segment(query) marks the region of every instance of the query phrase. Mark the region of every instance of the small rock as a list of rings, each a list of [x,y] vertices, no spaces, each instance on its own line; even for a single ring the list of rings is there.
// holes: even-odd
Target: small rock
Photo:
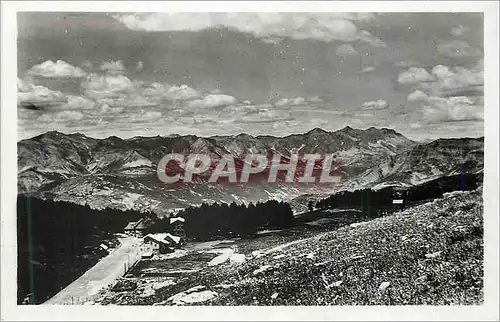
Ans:
[[[384,291],[391,285],[390,282],[382,282],[379,287],[379,290],[383,292]]]
[[[253,275],[256,275],[265,271],[271,268],[273,266],[269,265],[265,265],[261,267],[260,268],[253,271]]]
[[[245,262],[246,258],[244,254],[234,253],[236,254],[231,255],[230,259],[230,263],[237,264]]]
[[[429,259],[432,259],[437,257],[441,255],[442,251],[438,251],[438,252],[431,253],[429,254],[425,254],[425,257]]]
[[[335,282],[334,281],[333,286],[338,287],[344,282],[341,280]]]
[[[208,264],[208,266],[212,266],[219,265],[225,262],[233,255],[234,251],[235,250],[230,250],[212,259]]]
[[[278,293],[276,291],[275,293],[271,295],[272,300],[273,299],[276,299],[278,297]]]
[[[355,228],[359,226],[365,225],[367,223],[365,222],[359,222],[357,223],[353,223],[349,225],[351,228]]]

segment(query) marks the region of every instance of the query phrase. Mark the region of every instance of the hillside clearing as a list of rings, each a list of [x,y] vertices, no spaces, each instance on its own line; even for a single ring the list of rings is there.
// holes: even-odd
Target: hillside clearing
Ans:
[[[110,293],[100,300],[101,304],[142,305],[242,305],[462,305],[481,304],[483,300],[483,210],[481,190],[447,195],[447,197],[407,209],[393,215],[315,235],[296,236],[296,240],[281,244],[271,245],[252,251],[259,256],[252,256],[243,239],[235,242],[239,253],[245,253],[247,260],[238,264],[227,262],[211,267],[205,263],[199,271],[180,276],[174,284],[159,288],[149,296],[136,296],[135,292]],[[203,287],[205,296],[202,301],[169,301],[167,300],[196,286]]]

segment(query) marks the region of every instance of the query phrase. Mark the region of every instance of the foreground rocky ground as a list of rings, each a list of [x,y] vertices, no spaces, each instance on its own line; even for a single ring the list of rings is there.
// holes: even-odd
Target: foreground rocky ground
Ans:
[[[363,223],[358,223],[332,231],[291,235],[279,240],[270,238],[258,243],[254,240],[233,240],[211,247],[196,247],[156,260],[155,265],[139,268],[137,273],[125,279],[132,287],[104,291],[95,304],[136,305],[422,305],[482,304],[483,300],[483,217],[482,190],[468,192],[457,192],[448,194],[443,198],[382,218]]]

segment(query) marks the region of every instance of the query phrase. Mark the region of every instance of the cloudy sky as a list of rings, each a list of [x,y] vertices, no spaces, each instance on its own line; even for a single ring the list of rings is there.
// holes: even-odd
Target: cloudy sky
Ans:
[[[66,132],[82,132],[93,137],[183,134],[212,135],[241,133],[283,135],[304,132],[316,127],[333,131],[348,125],[355,128],[390,127],[413,139],[483,135],[483,14],[423,13],[359,13],[107,13],[32,13],[18,13],[18,122],[19,140],[51,130]]]

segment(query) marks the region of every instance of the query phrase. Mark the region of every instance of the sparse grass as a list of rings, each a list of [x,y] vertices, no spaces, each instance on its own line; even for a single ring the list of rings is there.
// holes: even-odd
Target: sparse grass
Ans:
[[[226,263],[215,267],[205,267],[198,272],[184,275],[177,280],[175,285],[162,288],[150,297],[139,297],[130,292],[107,298],[101,304],[122,304],[149,305],[167,300],[171,296],[195,286],[202,285],[218,294],[217,298],[198,304],[205,305],[426,305],[481,304],[483,300],[483,204],[480,190],[460,194],[411,208],[387,217],[376,219],[354,228],[348,226],[336,230],[312,235],[310,231],[302,236],[293,236],[295,240],[304,239],[294,244],[259,258],[253,258],[237,266]],[[252,249],[243,245],[255,245],[256,241],[239,240],[238,245],[246,253]],[[271,268],[255,276],[254,271],[269,264]],[[384,281],[391,285],[384,290],[379,289]],[[277,255],[287,255],[279,258],[273,258]]]

